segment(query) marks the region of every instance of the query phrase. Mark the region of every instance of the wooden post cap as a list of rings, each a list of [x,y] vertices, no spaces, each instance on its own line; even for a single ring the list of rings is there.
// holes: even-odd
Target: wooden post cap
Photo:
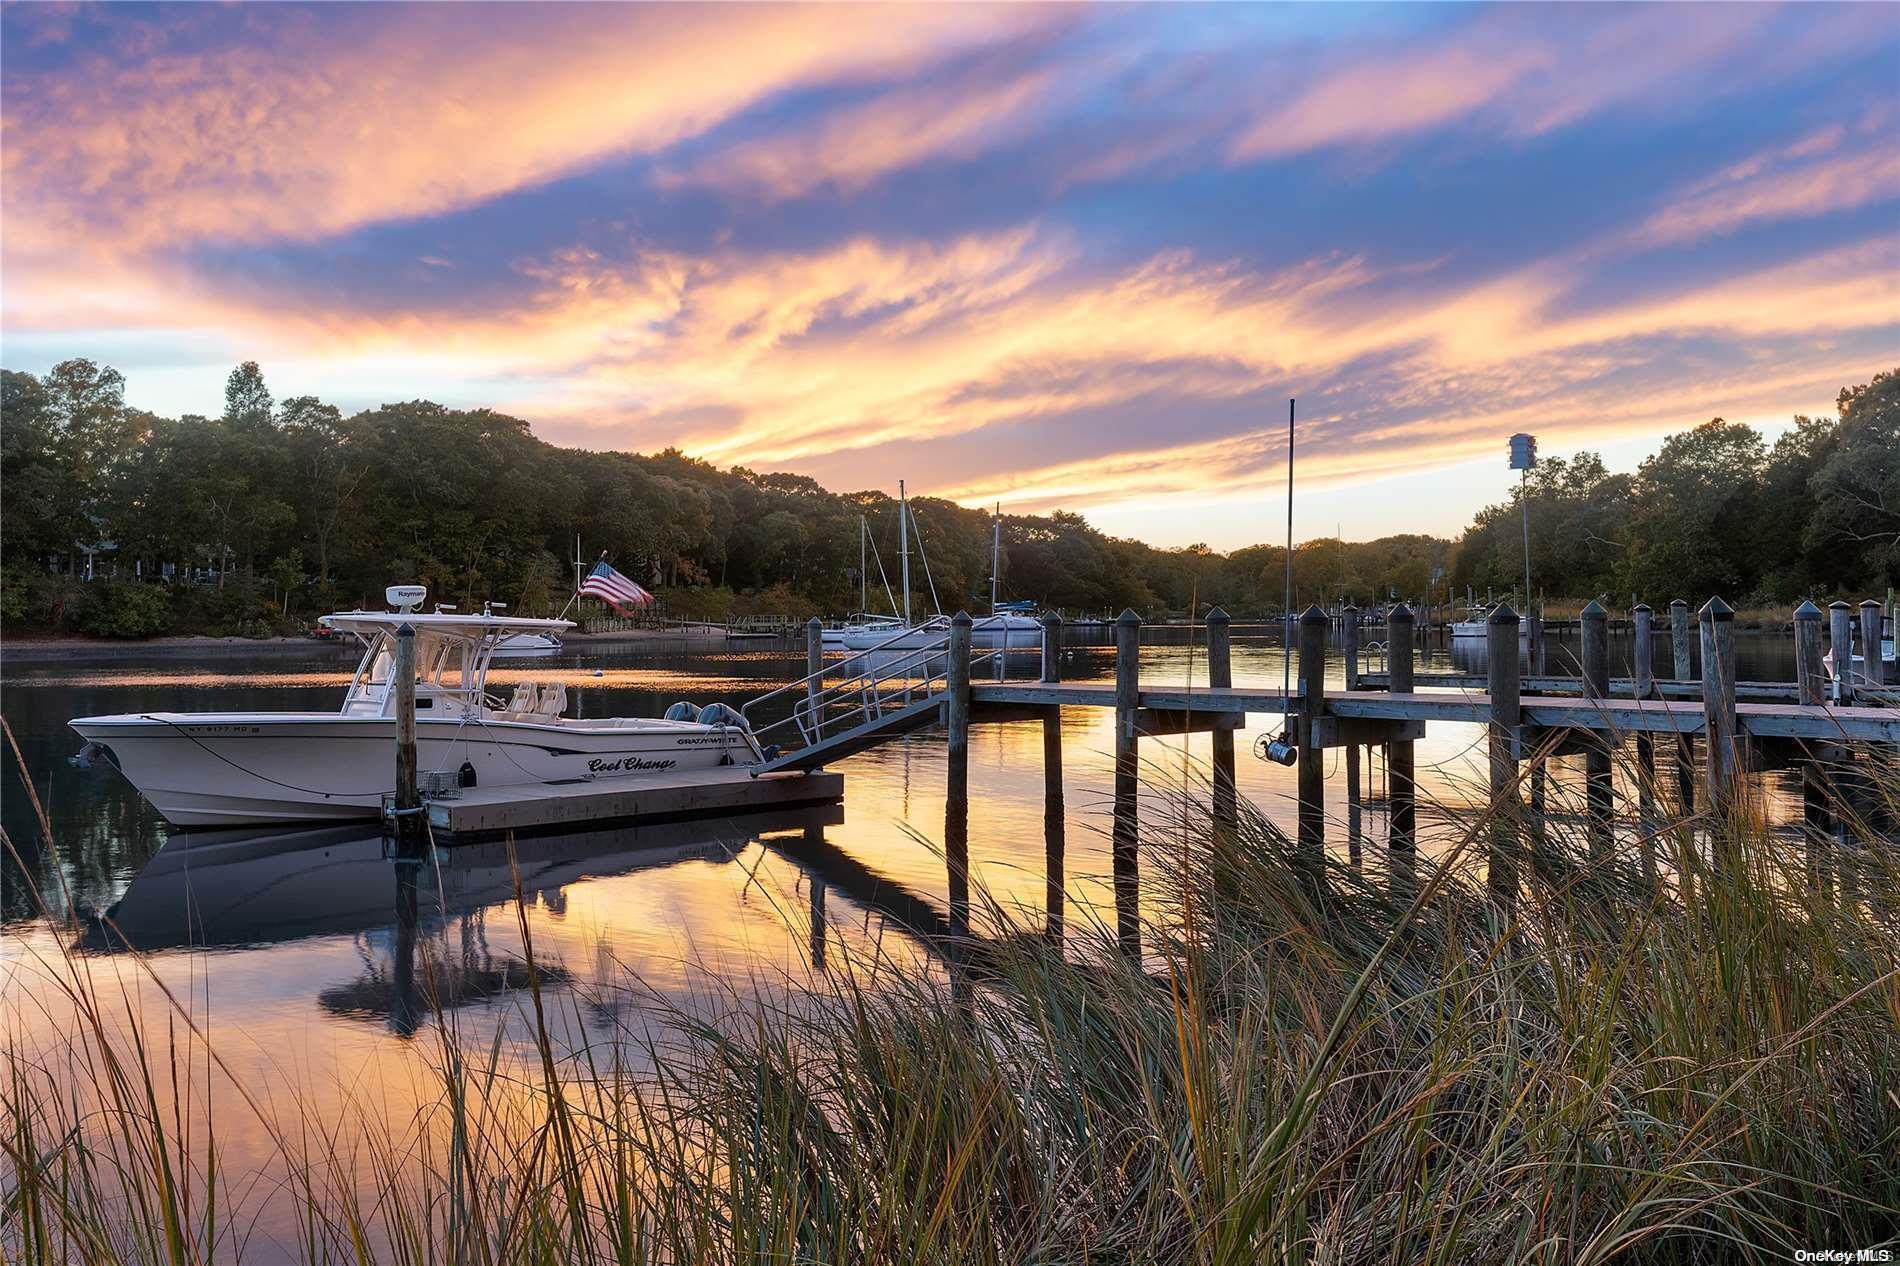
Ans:
[[[1415,619],[1414,613],[1406,603],[1400,603],[1391,608],[1388,614],[1388,621],[1396,623],[1413,623]]]
[[[1210,609],[1205,618],[1207,624],[1226,624],[1230,622],[1230,617],[1221,607],[1215,606]]]
[[[1492,625],[1513,624],[1519,623],[1520,617],[1507,603],[1500,603],[1490,614],[1487,622]]]
[[[1793,612],[1793,619],[1800,621],[1810,621],[1819,622],[1822,618],[1822,614],[1819,608],[1810,600],[1806,600]]]
[[[1715,621],[1732,621],[1734,617],[1734,609],[1718,595],[1710,598],[1701,609],[1700,614],[1702,618]]]

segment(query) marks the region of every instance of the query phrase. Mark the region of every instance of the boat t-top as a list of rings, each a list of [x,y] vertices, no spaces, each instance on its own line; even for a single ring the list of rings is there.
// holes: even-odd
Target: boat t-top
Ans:
[[[185,826],[376,818],[394,784],[396,634],[405,624],[415,632],[417,768],[459,786],[493,786],[620,778],[762,761],[761,749],[736,712],[720,704],[675,704],[664,718],[568,718],[566,685],[557,679],[523,680],[505,700],[486,693],[488,670],[497,653],[517,638],[556,635],[573,624],[563,620],[419,611],[427,590],[416,584],[387,590],[393,611],[348,611],[325,616],[320,623],[363,640],[366,648],[340,708],[334,712],[157,712],[77,718],[69,723],[88,743],[86,753],[107,758],[171,824]]]

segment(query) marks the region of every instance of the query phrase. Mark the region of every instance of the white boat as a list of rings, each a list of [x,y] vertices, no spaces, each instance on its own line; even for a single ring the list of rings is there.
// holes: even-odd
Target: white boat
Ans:
[[[498,645],[493,654],[493,659],[520,659],[543,658],[559,654],[565,648],[560,639],[552,634],[525,633],[517,635]]]
[[[902,611],[889,617],[863,614],[822,632],[822,644],[828,649],[855,651],[919,649],[940,642],[946,635],[949,620],[940,613],[919,622],[911,620],[910,535],[913,522],[908,506],[906,487],[900,480],[900,531]],[[1043,625],[1037,617],[998,603],[998,575],[1000,568],[1000,510],[993,526],[991,614],[974,619],[971,644],[976,649],[1040,650]],[[861,567],[861,606],[868,597],[867,524],[860,517]],[[900,611],[886,579],[885,585],[894,612]]]
[[[940,643],[948,632],[949,620],[945,617],[935,617],[920,624],[907,626],[895,621],[835,630],[836,640],[825,644],[852,651],[883,650],[913,650]],[[1017,613],[1002,613],[974,618],[972,628],[972,646],[977,649],[1040,650],[1043,628],[1037,618]]]
[[[1489,615],[1494,608],[1478,604],[1469,607],[1466,619],[1451,624],[1448,629],[1452,638],[1459,639],[1488,639]],[[1529,623],[1520,619],[1518,632],[1520,642],[1529,642]]]
[[[323,625],[362,637],[367,647],[340,709],[335,712],[155,712],[78,718],[69,723],[88,743],[87,753],[107,758],[171,824],[191,826],[376,818],[395,781],[395,692],[392,688],[396,630],[405,623],[415,630],[417,765],[468,787],[619,778],[762,761],[759,745],[734,712],[709,704],[706,722],[691,705],[674,705],[685,719],[566,717],[566,688],[559,680],[521,682],[506,702],[485,693],[487,672],[497,650],[520,636],[559,634],[571,621],[419,612],[421,586],[398,586],[388,592],[396,611],[351,611],[322,617]]]
[[[1881,653],[1881,682],[1900,680],[1896,657],[1896,640],[1891,637],[1882,640]],[[1865,682],[1868,674],[1865,654],[1856,653],[1850,656],[1849,674],[1852,679]],[[1823,668],[1831,678],[1834,672],[1834,658],[1831,647],[1823,657]]]

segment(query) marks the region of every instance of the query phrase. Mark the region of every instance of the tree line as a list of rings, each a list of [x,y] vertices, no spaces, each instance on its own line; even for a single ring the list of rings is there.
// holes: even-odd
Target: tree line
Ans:
[[[416,581],[465,610],[493,598],[524,612],[553,614],[572,592],[574,542],[660,593],[670,614],[703,619],[749,612],[842,613],[858,607],[861,518],[893,583],[898,570],[897,504],[882,491],[830,492],[805,476],[716,467],[671,449],[653,455],[561,448],[536,439],[525,421],[487,409],[454,409],[419,399],[347,415],[312,395],[276,400],[256,363],[230,372],[222,414],[162,417],[129,405],[118,370],[74,358],[40,376],[0,370],[0,618],[8,628],[134,636],[168,632],[292,632],[328,610],[378,603],[386,584]],[[1897,383],[1887,374],[1842,393],[1839,419],[1803,420],[1769,451],[1752,429],[1715,422],[1671,438],[1635,476],[1612,475],[1589,453],[1540,465],[1528,485],[1539,589],[1573,596],[1660,584],[1763,596],[1891,581],[1900,567],[1895,540]],[[1073,612],[1179,613],[1217,603],[1240,615],[1279,609],[1287,554],[1278,546],[1162,549],[1101,533],[1078,514],[1003,515],[1001,594]],[[1441,597],[1466,585],[1507,591],[1523,572],[1515,500],[1482,510],[1461,542],[1410,534],[1363,542],[1312,540],[1294,549],[1296,602]],[[923,496],[911,502],[922,540],[912,556],[918,607],[986,609],[991,565],[990,515]],[[889,607],[876,561],[869,578],[872,611]]]
[[[1543,461],[1530,472],[1524,496],[1483,508],[1462,536],[1451,574],[1453,588],[1521,592],[1525,573],[1521,513],[1528,509],[1534,590],[1552,597],[1724,598],[1749,605],[1789,605],[1805,597],[1868,596],[1900,583],[1900,371],[1888,371],[1838,393],[1836,417],[1801,417],[1770,446],[1753,427],[1717,419],[1667,437],[1633,474],[1614,473],[1591,451]]]

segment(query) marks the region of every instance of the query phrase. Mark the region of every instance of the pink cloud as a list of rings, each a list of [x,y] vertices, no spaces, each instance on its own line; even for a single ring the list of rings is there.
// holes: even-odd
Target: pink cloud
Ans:
[[[374,10],[371,34],[346,41],[309,16],[266,10],[256,39],[206,52],[155,51],[145,57],[97,58],[85,73],[12,83],[6,96],[8,227],[34,245],[104,233],[133,248],[199,240],[241,241],[316,237],[391,218],[439,213],[555,177],[607,156],[658,151],[788,87],[900,74],[1051,20],[1041,9],[940,6],[877,13],[845,6],[751,8],[578,5],[480,8],[403,5]]]

